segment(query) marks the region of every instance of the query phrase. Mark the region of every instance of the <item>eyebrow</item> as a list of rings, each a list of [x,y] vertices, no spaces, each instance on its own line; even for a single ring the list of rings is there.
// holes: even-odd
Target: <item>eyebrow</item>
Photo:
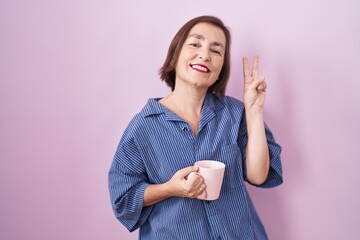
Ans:
[[[205,40],[205,37],[203,35],[197,34],[192,34],[187,37],[189,38],[193,37],[201,40]],[[211,45],[223,47],[221,48],[225,48],[224,44],[223,44],[219,42],[215,41],[211,43]]]

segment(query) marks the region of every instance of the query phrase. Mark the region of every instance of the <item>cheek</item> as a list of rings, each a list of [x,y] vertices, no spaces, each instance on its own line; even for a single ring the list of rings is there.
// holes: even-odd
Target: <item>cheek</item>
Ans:
[[[223,62],[223,60],[218,60],[220,61],[216,62],[216,68],[218,73],[220,73],[222,69],[223,65],[224,60]]]

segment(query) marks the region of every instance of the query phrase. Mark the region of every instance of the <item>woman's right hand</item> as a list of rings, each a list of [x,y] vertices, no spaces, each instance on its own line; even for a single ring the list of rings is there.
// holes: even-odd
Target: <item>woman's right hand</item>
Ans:
[[[197,197],[205,191],[206,187],[206,186],[202,177],[198,174],[197,175],[198,167],[196,166],[189,166],[191,167],[184,168],[176,172],[173,176],[166,184],[170,193],[170,195],[180,197],[195,198]],[[196,173],[191,175],[192,176],[188,178],[189,174],[191,174],[192,173]]]

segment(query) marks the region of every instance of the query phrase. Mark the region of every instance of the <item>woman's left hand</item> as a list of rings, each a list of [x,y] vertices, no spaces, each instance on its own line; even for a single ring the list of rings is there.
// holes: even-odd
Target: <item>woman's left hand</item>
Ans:
[[[246,177],[249,182],[258,185],[262,184],[267,178],[269,170],[269,152],[265,130],[263,109],[264,105],[267,85],[266,84],[264,76],[258,76],[258,70],[259,58],[258,56],[254,56],[252,72],[250,72],[247,58],[243,58],[244,76],[244,101],[246,116],[247,133],[246,158]]]
[[[244,85],[244,103],[246,110],[262,110],[264,106],[267,85],[265,81],[265,76],[258,76],[258,72],[259,58],[258,56],[254,56],[253,63],[253,67],[251,73],[249,67],[248,60],[245,56],[243,59],[243,63]]]

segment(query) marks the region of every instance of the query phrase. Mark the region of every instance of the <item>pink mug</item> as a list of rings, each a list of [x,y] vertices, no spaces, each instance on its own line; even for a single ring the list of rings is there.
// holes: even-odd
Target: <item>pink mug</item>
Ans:
[[[223,180],[224,173],[225,169],[225,164],[221,162],[213,160],[202,160],[195,162],[195,164],[194,165],[199,167],[199,168],[198,172],[193,172],[189,174],[188,179],[197,174],[201,175],[203,177],[205,185],[206,185],[206,189],[202,194],[197,197],[198,199],[207,200],[215,200],[219,197]]]

